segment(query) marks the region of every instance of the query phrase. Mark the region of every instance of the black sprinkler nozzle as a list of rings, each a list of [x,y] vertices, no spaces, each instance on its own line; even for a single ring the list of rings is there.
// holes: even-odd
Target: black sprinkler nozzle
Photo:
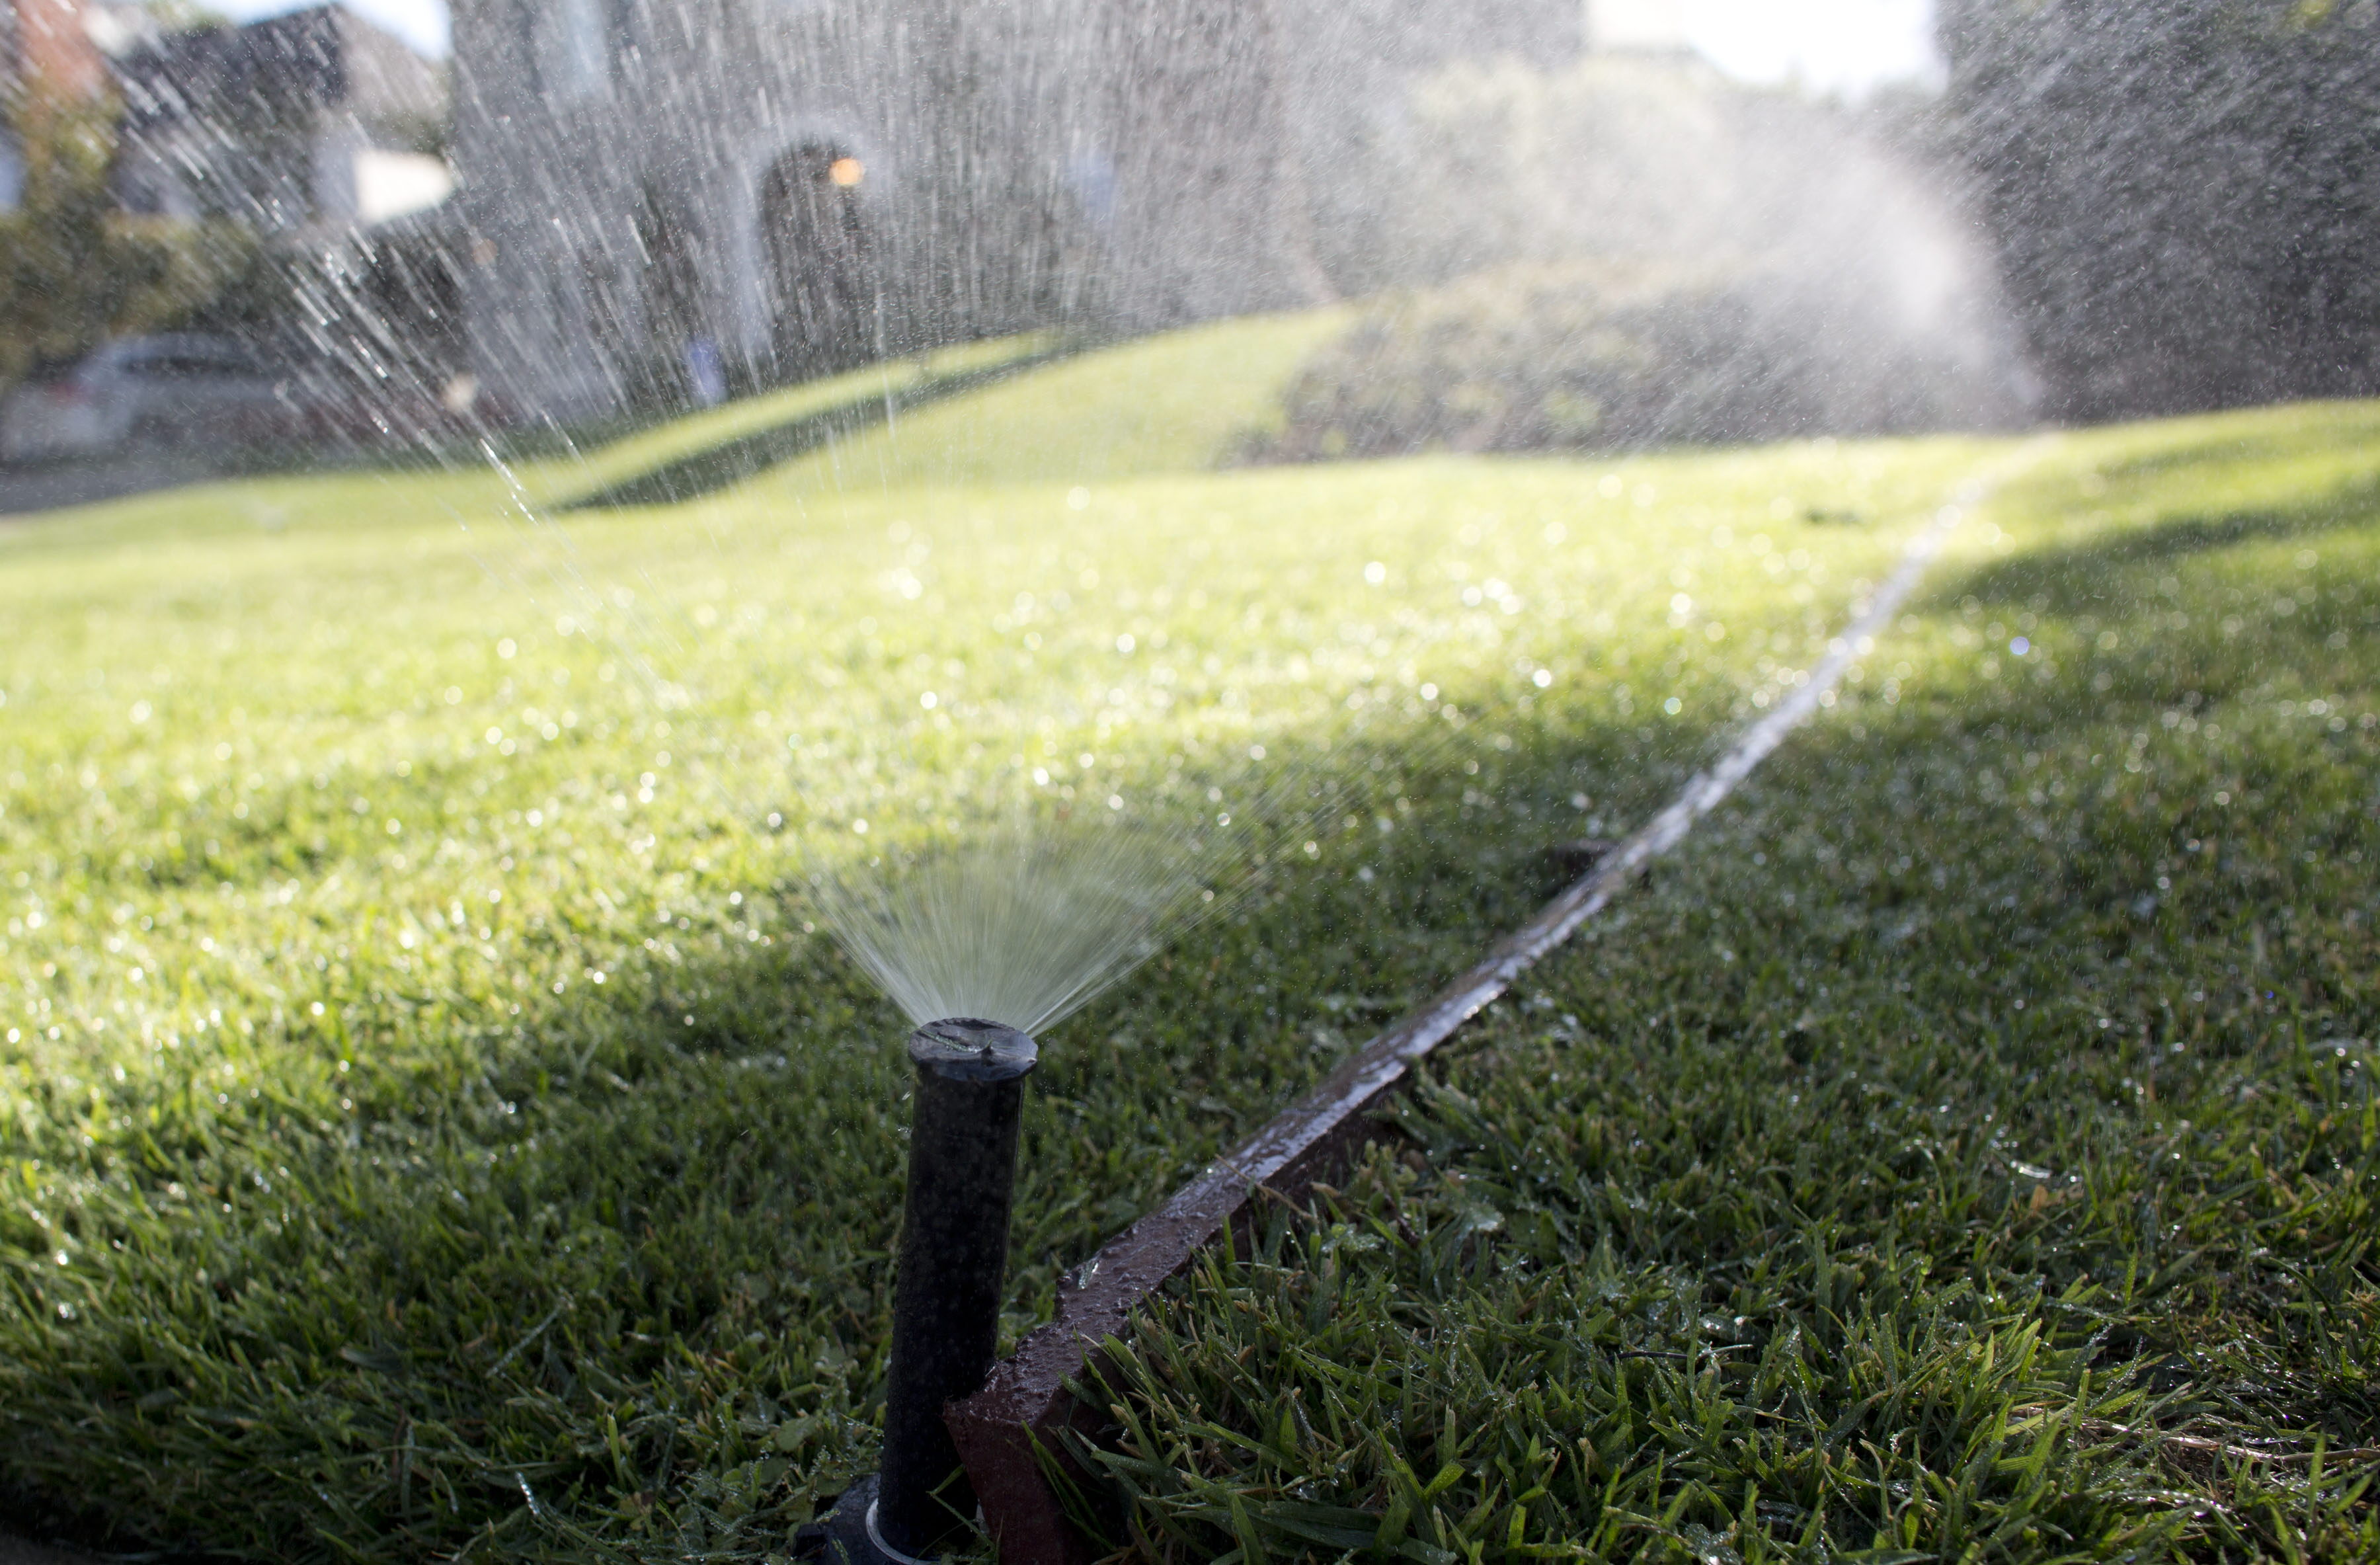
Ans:
[[[1013,1196],[1024,1079],[1038,1063],[1038,1047],[1029,1035],[994,1022],[959,1018],[930,1023],[911,1035],[907,1050],[916,1069],[907,1193],[896,1280],[881,1466],[879,1474],[854,1486],[806,1542],[832,1565],[927,1559],[971,1521],[976,1504],[942,1414],[946,1405],[980,1389],[994,1362]]]

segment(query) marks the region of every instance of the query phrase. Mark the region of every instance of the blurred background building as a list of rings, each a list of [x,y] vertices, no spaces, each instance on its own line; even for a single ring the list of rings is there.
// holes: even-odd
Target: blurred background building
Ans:
[[[830,0],[465,0],[455,12],[457,159],[472,261],[466,282],[479,373],[516,403],[574,417],[642,401],[682,381],[689,344],[713,343],[743,381],[785,380],[940,341],[1058,322],[1127,330],[1311,301],[1375,280],[1327,241],[1344,235],[1360,250],[1369,194],[1352,190],[1349,157],[1401,134],[1404,81],[1451,59],[1514,56],[1547,65],[1577,56],[1583,39],[1578,0],[1488,0],[1457,8],[1404,0],[1159,0],[979,6],[943,0],[871,6]]]
[[[0,382],[53,371],[108,340],[177,328],[240,338],[244,352],[215,357],[277,366],[315,405],[375,394],[389,363],[405,365],[407,382],[450,379],[463,365],[463,336],[443,206],[452,190],[446,68],[341,6],[317,5],[238,26],[172,0],[0,0]],[[371,422],[359,408],[345,419],[291,418],[291,428]]]
[[[2366,264],[2380,199],[2380,55],[2374,4],[2235,6],[2210,0],[1938,0],[1935,60],[1914,0],[1814,0],[1749,11],[1740,0],[456,0],[451,66],[336,4],[233,24],[171,0],[0,0],[0,240],[22,285],[0,300],[0,382],[115,334],[188,325],[237,332],[391,436],[455,415],[582,420],[670,407],[950,342],[1043,326],[1086,337],[1339,298],[1376,300],[1517,266],[1573,266],[1567,282],[1514,274],[1462,292],[1471,341],[1509,340],[1518,364],[1534,326],[1488,320],[1500,297],[1577,326],[1586,293],[1753,312],[1791,338],[1808,418],[1857,428],[2119,415],[2380,389],[2380,276]],[[1820,23],[1900,61],[1908,83],[1859,103],[1785,79],[1747,85],[1719,13],[1780,60]],[[1929,389],[1888,409],[1885,380]]]
[[[111,75],[124,103],[115,181],[127,210],[188,218],[235,218],[264,235],[330,238],[433,206],[452,190],[454,177],[443,155],[448,109],[445,72],[396,38],[339,6],[322,5],[242,26],[200,26],[172,31],[119,28]]]

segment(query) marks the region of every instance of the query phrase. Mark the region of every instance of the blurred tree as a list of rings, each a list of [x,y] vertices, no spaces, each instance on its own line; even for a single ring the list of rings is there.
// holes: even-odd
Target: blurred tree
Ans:
[[[1948,108],[1951,142],[1968,170],[2052,417],[2090,420],[2311,396],[2380,393],[2380,272],[2371,261],[2380,233],[2380,33],[2373,0],[1941,0],[1938,25],[1952,73]]]
[[[109,101],[66,101],[33,85],[19,91],[6,108],[24,160],[23,185],[18,209],[0,215],[0,385],[15,382],[41,363],[72,358],[110,337],[168,329],[189,321],[233,290],[257,265],[257,246],[251,236],[225,222],[191,223],[125,212],[111,187],[116,110]]]

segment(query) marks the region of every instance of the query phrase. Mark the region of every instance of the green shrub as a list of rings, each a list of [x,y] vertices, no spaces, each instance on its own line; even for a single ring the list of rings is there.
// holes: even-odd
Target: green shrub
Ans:
[[[1298,460],[1426,451],[1614,450],[1673,444],[1744,443],[1811,434],[1906,432],[1967,422],[1960,371],[1916,344],[1895,345],[1886,334],[1772,270],[1577,261],[1498,267],[1438,288],[1396,293],[1376,301],[1349,331],[1314,355],[1288,392],[1282,430],[1248,443],[1252,458]]]
[[[1318,232],[1321,264],[1342,291],[1377,301],[1344,340],[1314,358],[1292,398],[1284,434],[1249,444],[1254,455],[1296,457],[1430,449],[1586,449],[2008,425],[2022,419],[2028,392],[1987,265],[1935,171],[1840,111],[1789,94],[1738,88],[1686,60],[1599,55],[1556,71],[1512,61],[1458,66],[1418,79],[1402,130],[1350,138],[1347,182],[1308,181],[1340,205]]]

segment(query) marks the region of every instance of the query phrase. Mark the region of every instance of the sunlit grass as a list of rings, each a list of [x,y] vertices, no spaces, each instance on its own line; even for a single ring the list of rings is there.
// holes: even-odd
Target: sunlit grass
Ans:
[[[2380,503],[2366,409],[2311,409],[2072,437],[1991,509],[2010,545],[1945,570],[1891,648],[1896,705],[1864,689],[1775,760],[1640,898],[1475,1028],[1403,1122],[1415,1150],[1375,1162],[1301,1231],[1279,1223],[1250,1264],[1211,1267],[1144,1322],[1118,1382],[1129,1436],[1106,1468],[1136,1497],[1114,1540],[1153,1559],[1325,1556],[1350,1546],[1412,1558],[2371,1559],[2380,1554],[2380,1304],[2374,887]]]
[[[271,479],[30,522],[0,536],[0,1482],[82,1527],[275,1559],[453,1551],[762,1555],[869,1458],[901,1156],[897,1020],[810,927],[804,867],[880,839],[1026,798],[1050,809],[1178,775],[1243,777],[1248,753],[1346,784],[1346,807],[1229,920],[1205,926],[1050,1039],[1029,1112],[1011,1327],[1047,1312],[1051,1278],[1523,914],[1544,891],[1543,844],[1636,821],[1803,668],[1925,516],[2011,445],[1946,440],[1589,462],[1427,458],[1366,467],[1213,471],[1329,321],[1289,318],[1190,333],[1042,369],[686,506],[526,523],[484,474]],[[1935,601],[1863,659],[1845,699],[1638,910],[1547,978],[1566,1079],[1665,1098],[1820,1068],[1816,1054],[1730,1073],[1729,1049],[1914,1049],[1882,1002],[1998,1017],[2021,948],[2030,1018],[2072,1013],[2090,982],[2062,917],[2064,844],[2195,870],[2146,825],[2101,842],[2170,746],[2240,777],[2232,807],[2273,842],[2369,759],[2360,582],[2371,579],[2370,411],[2313,408],[2068,438],[1954,537]],[[1735,1288],[1727,1256],[1783,1221],[1658,1246],[1560,1213],[1536,1266],[1657,1268],[1671,1294]],[[1488,1027],[1467,1087],[1508,1137],[1573,1109],[1547,1093],[1543,1007]],[[2334,819],[2334,857],[2235,892],[2280,963],[2284,905],[2345,939],[2368,813]],[[2056,1113],[2068,1090],[1985,1070],[1934,1098],[1963,1113]],[[1757,1161],[1706,1169],[1693,1210],[1754,1208]],[[1433,1309],[1498,1311],[1462,1274],[1393,1288]],[[2101,939],[2135,938],[2130,880],[2086,905]],[[1495,1173],[1449,1131],[1427,1189]],[[2253,1061],[2270,1010],[2205,1013]],[[1886,882],[1923,918],[1907,935],[1865,906]],[[2323,990],[2342,1033],[2369,1033],[2368,998]],[[1962,916],[1973,932],[1955,954],[1915,934]],[[2258,1115],[2311,1099],[2278,1068]],[[2091,1133],[2147,1146],[2132,1108]],[[1330,1504],[1384,1502],[1351,1476]],[[1945,807],[1908,804],[1924,767]]]

